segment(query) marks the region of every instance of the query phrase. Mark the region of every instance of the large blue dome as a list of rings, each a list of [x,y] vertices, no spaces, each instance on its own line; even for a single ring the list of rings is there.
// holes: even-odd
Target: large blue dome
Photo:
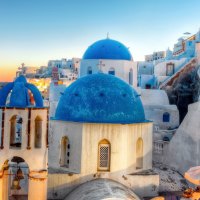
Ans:
[[[3,87],[0,91],[0,106],[7,107],[5,106],[12,107],[18,107],[23,108],[31,106],[38,107],[43,107],[43,100],[40,92],[35,85],[28,83],[27,82],[25,77],[21,75],[13,82],[9,83]],[[36,105],[31,105],[30,99],[29,92],[31,92],[33,96],[35,104]]]
[[[132,56],[129,50],[126,46],[119,42],[115,40],[109,39],[102,39],[104,40],[100,40],[94,43],[90,46],[88,48],[85,52],[83,56],[83,59],[102,59],[127,60],[132,60]]]
[[[55,118],[57,120],[69,121],[80,122],[103,123],[121,123],[125,124],[130,123],[139,123],[145,121],[144,109],[139,96],[133,88],[126,83],[120,79],[114,76],[100,73],[80,78],[69,86],[61,97],[56,111]]]

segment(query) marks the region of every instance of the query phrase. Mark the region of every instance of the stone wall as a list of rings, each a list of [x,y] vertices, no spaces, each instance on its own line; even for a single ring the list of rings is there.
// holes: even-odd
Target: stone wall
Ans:
[[[199,158],[200,150],[200,138],[199,134],[200,126],[199,120],[200,116],[200,102],[198,102],[193,104],[189,105],[189,109],[187,114],[182,123],[178,129],[176,133],[170,142],[168,148],[167,154],[165,158],[164,163],[170,165],[179,171],[183,174],[191,167],[197,166],[200,165],[200,156]]]

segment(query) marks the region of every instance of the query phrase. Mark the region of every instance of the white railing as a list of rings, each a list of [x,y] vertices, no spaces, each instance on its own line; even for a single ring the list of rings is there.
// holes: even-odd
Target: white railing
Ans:
[[[162,141],[154,141],[153,144],[153,152],[157,154],[163,154],[164,148],[164,142]]]

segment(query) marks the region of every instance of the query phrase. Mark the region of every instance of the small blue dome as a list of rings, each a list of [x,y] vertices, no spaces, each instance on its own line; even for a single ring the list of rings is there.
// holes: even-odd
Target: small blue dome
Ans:
[[[103,123],[121,123],[125,124],[130,123],[139,123],[145,121],[144,109],[139,96],[133,88],[126,83],[120,79],[108,74],[99,73],[80,78],[69,86],[66,89],[58,104],[55,116],[55,120],[69,121],[80,122]]]
[[[119,42],[115,40],[109,39],[102,39],[104,40],[100,40],[94,43],[90,46],[88,48],[85,52],[83,56],[83,59],[104,59],[121,60],[132,60],[132,56],[129,50],[126,46]]]
[[[23,76],[19,76],[14,82],[10,83],[9,83],[0,90],[0,106],[18,107],[23,108],[30,106],[32,106],[30,101],[29,90],[33,95],[33,96],[35,103],[35,107],[43,107],[43,100],[41,95],[37,87],[32,84],[28,83],[27,82],[26,78]],[[7,102],[8,100],[9,97],[9,102]]]

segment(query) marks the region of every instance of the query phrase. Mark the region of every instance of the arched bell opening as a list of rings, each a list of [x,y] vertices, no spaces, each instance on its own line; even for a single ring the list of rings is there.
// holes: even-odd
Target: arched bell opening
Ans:
[[[18,115],[15,115],[11,117],[10,122],[10,148],[21,148],[22,144],[22,127],[23,121],[22,117]]]
[[[35,132],[34,137],[35,135],[34,142],[34,147],[37,148],[41,148],[42,146],[42,125],[43,121],[41,117],[39,116],[38,115],[35,119]]]
[[[3,188],[0,188],[1,194],[0,199],[9,200],[15,199],[19,199],[28,200],[29,177],[29,167],[28,165],[23,158],[19,157],[13,157],[12,159],[8,160],[5,161],[3,166],[2,167],[3,173],[1,178],[1,182],[0,186]]]

